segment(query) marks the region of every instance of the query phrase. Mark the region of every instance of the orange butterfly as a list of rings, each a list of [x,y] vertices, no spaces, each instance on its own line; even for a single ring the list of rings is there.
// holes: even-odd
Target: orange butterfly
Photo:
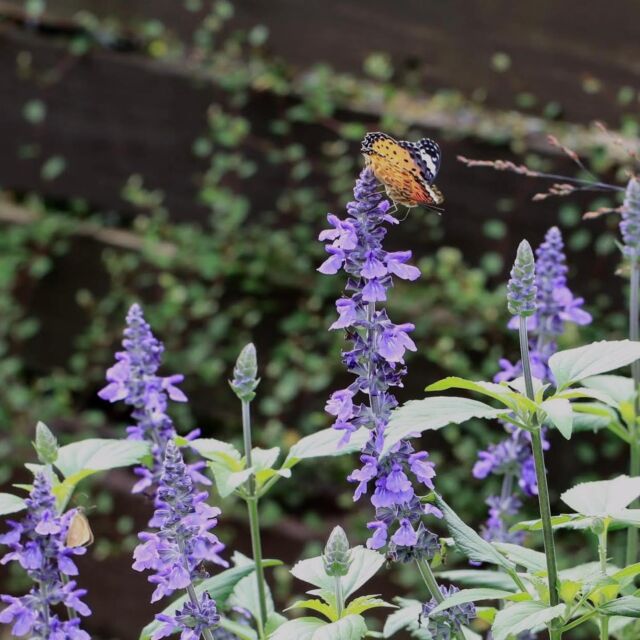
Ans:
[[[380,132],[367,133],[363,141],[361,149],[365,157],[366,164],[385,188],[388,197],[396,203],[409,207],[424,206],[438,211],[445,198],[433,182],[439,169],[441,158],[440,148],[433,140],[425,138],[415,142],[397,141],[390,136]]]

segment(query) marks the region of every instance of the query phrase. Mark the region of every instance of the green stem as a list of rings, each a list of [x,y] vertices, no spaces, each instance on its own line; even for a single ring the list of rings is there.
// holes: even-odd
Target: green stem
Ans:
[[[439,604],[444,601],[444,597],[441,592],[435,577],[428,562],[423,559],[418,559],[416,562],[419,572],[427,588],[431,595],[436,601]],[[458,628],[455,633],[457,640],[465,640],[462,630]]]
[[[336,601],[337,615],[338,619],[342,617],[344,606],[344,598],[342,586],[342,581],[341,576],[335,576],[335,591]]]
[[[598,535],[598,540],[600,567],[603,577],[607,577],[607,557],[608,535],[608,524],[605,522],[603,526],[603,531]],[[607,640],[609,635],[608,630],[609,617],[605,615],[600,615],[600,640]]]
[[[258,500],[256,489],[255,477],[253,472],[246,483],[247,496],[246,501],[248,511],[253,558],[256,568],[256,575],[260,614],[257,620],[258,633],[260,640],[266,636],[264,630],[267,620],[267,606],[264,569],[262,561],[262,552],[259,521]],[[252,458],[251,453],[252,449],[251,428],[250,402],[242,399],[242,414],[243,434],[246,464],[249,469],[252,465]]]
[[[535,416],[532,420],[531,442],[534,459],[536,477],[538,488],[539,508],[543,527],[543,536],[549,586],[550,605],[555,606],[559,604],[557,565],[551,518],[550,504],[540,425]],[[527,396],[531,401],[535,400],[535,396],[531,371],[527,330],[527,318],[520,315],[519,333],[521,356]],[[561,637],[561,633],[552,622],[549,630],[551,640],[555,640]]]
[[[561,631],[566,632],[580,625],[594,617],[598,613],[594,610],[592,610],[562,627]]]
[[[630,476],[640,476],[640,444],[638,440],[638,430],[637,421],[640,414],[640,400],[638,392],[640,384],[640,361],[635,361],[631,366],[635,392],[634,413],[634,419],[630,429],[631,442],[630,447]],[[630,340],[636,341],[640,340],[639,321],[639,305],[640,267],[637,257],[632,257],[630,264],[631,273],[630,284],[629,327],[629,334]],[[626,564],[630,565],[636,562],[638,553],[638,530],[634,527],[629,527],[627,531]]]

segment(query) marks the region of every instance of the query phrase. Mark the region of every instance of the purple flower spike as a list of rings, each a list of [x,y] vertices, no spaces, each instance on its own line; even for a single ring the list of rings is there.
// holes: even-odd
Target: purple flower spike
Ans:
[[[356,483],[354,501],[370,492],[377,519],[367,526],[372,533],[367,543],[370,548],[381,549],[388,545],[390,557],[403,562],[415,557],[430,559],[437,550],[432,534],[425,530],[420,520],[427,515],[440,515],[437,509],[426,509],[415,494],[414,483],[420,483],[433,490],[434,464],[426,461],[426,452],[416,453],[408,441],[401,441],[382,457],[385,433],[392,410],[398,405],[391,388],[401,386],[405,371],[404,358],[407,351],[417,351],[410,334],[414,327],[411,323],[393,324],[383,308],[377,308],[376,303],[385,302],[394,277],[410,281],[420,277],[420,270],[409,264],[411,251],[386,252],[383,247],[388,225],[399,222],[388,213],[390,204],[380,193],[378,183],[370,170],[366,169],[361,172],[354,189],[355,199],[347,205],[347,217],[343,221],[331,214],[327,217],[331,228],[319,234],[329,257],[318,270],[331,275],[343,270],[347,276],[346,292],[336,302],[338,318],[329,329],[348,329],[353,348],[343,353],[343,363],[356,379],[348,388],[333,393],[324,409],[335,418],[333,427],[344,433],[340,444],[348,442],[352,432],[361,427],[369,429],[371,434],[360,458],[363,466],[349,474],[348,481]]]
[[[551,227],[546,233],[544,241],[536,250],[535,273],[535,287],[529,287],[537,289],[534,314],[526,318],[530,339],[530,357],[533,376],[545,382],[553,382],[548,365],[549,358],[557,351],[557,341],[564,331],[567,321],[581,326],[592,322],[591,315],[582,308],[584,300],[573,295],[567,284],[567,268],[562,236],[558,227]],[[512,485],[517,485],[525,496],[537,496],[537,483],[529,435],[511,425],[505,424],[509,435],[497,444],[490,445],[487,450],[479,452],[478,459],[473,469],[474,477],[482,479],[491,474],[503,477],[503,490],[500,496],[489,497],[489,517],[482,534],[489,540],[512,541],[521,539],[520,534],[508,534],[506,519],[515,514],[521,502],[512,491]],[[494,382],[505,382],[522,376],[522,365],[520,361],[514,364],[504,358],[499,360],[501,370],[494,378]],[[516,315],[507,326],[517,330],[519,321]],[[544,444],[547,449],[549,445],[545,440]]]
[[[211,562],[225,567],[229,564],[219,556],[224,546],[210,530],[216,526],[220,510],[206,504],[207,492],[196,493],[194,484],[177,446],[171,440],[167,445],[157,492],[156,509],[150,525],[157,528],[157,532],[146,532],[139,534],[141,542],[134,551],[133,568],[138,571],[152,570],[149,581],[156,585],[151,601],[155,602],[177,590],[189,588],[201,575],[199,566],[204,562]],[[214,602],[205,593],[195,602],[190,602],[174,616],[157,616],[163,624],[155,637],[159,638],[181,630],[181,638],[198,638],[203,629],[217,624],[219,619]]]
[[[82,599],[87,590],[78,589],[75,581],[68,580],[66,576],[77,575],[78,571],[71,557],[86,553],[85,547],[68,547],[66,541],[69,526],[76,513],[75,508],[59,516],[49,480],[44,473],[38,473],[35,477],[32,491],[26,500],[27,512],[22,522],[9,521],[12,530],[1,536],[0,541],[12,550],[1,559],[2,564],[12,561],[18,562],[26,571],[33,584],[29,592],[21,597],[2,595],[0,599],[8,606],[0,612],[0,623],[11,624],[13,636],[25,636],[40,640],[58,639],[89,640],[90,636],[80,628],[80,620],[76,615],[67,620],[61,620],[52,608],[62,604],[82,617],[92,613]]]
[[[157,484],[167,442],[174,439],[177,434],[172,421],[167,413],[168,401],[187,402],[187,397],[177,385],[183,381],[183,376],[179,373],[164,378],[158,375],[164,349],[163,345],[153,334],[139,304],[134,304],[128,312],[122,345],[125,349],[116,353],[116,363],[107,372],[108,385],[97,393],[102,399],[112,402],[122,401],[132,407],[132,417],[136,424],[127,428],[129,439],[150,441],[152,456],[152,468],[137,467],[134,471],[140,478],[131,491],[138,493]],[[209,480],[199,472],[201,465],[197,463],[189,466],[194,479],[203,484],[211,484]]]

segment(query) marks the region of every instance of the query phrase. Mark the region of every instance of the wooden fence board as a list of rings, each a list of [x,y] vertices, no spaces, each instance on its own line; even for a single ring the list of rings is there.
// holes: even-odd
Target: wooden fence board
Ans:
[[[637,37],[638,4],[630,0],[619,1],[612,5],[604,0],[594,0],[586,5],[583,0],[543,0],[533,3],[504,0],[404,0],[396,2],[373,0],[365,3],[358,0],[240,0],[234,3],[235,17],[229,27],[247,28],[263,23],[270,31],[268,50],[300,69],[325,61],[338,70],[361,73],[363,59],[373,51],[387,51],[400,71],[417,68],[420,89],[429,92],[440,87],[458,89],[468,96],[486,89],[486,103],[493,108],[513,108],[515,95],[528,92],[537,98],[539,107],[549,102],[560,102],[564,119],[583,122],[598,118],[617,124],[622,113],[637,111],[637,101],[627,107],[616,102],[621,86],[636,88],[640,85],[640,41]],[[182,2],[143,0],[104,2],[97,0],[59,0],[47,3],[47,20],[70,20],[82,9],[103,17],[114,16],[131,30],[148,19],[159,19],[173,32],[188,40],[202,14],[187,12]],[[491,59],[496,52],[509,54],[512,64],[508,73],[498,73],[492,68]],[[6,10],[21,11],[21,0],[1,0]]]

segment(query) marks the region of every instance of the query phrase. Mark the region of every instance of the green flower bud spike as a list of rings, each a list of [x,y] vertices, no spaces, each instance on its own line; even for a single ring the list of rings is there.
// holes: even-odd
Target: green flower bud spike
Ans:
[[[519,245],[515,262],[511,271],[511,276],[508,284],[507,291],[508,310],[513,315],[523,317],[532,316],[536,310],[536,302],[537,288],[535,282],[535,261],[533,252],[528,242],[524,239]]]
[[[33,444],[39,460],[43,464],[53,464],[57,460],[58,454],[58,443],[56,438],[49,428],[42,422],[38,422],[36,426],[36,432],[35,441]]]
[[[253,343],[248,343],[242,350],[238,356],[234,370],[234,379],[229,381],[230,386],[241,401],[249,402],[255,398],[255,390],[261,380],[257,377],[257,358],[256,349]]]
[[[331,577],[341,577],[347,575],[352,559],[348,540],[345,532],[340,526],[336,526],[331,533],[324,550],[323,561],[326,574]]]

